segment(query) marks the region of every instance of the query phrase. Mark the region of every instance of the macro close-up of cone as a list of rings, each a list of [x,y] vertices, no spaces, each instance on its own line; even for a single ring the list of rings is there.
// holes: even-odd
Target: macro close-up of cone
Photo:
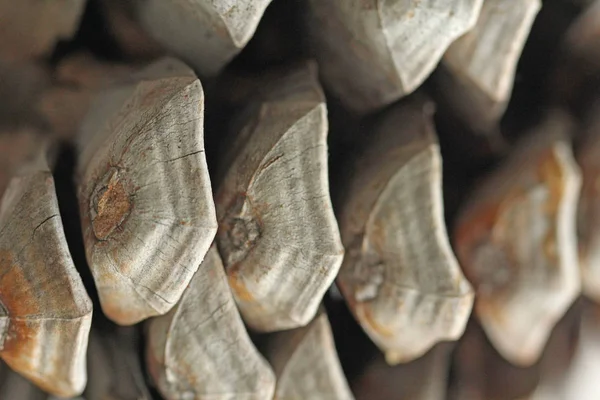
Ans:
[[[600,60],[600,0],[0,0],[0,400],[595,400],[600,398]]]

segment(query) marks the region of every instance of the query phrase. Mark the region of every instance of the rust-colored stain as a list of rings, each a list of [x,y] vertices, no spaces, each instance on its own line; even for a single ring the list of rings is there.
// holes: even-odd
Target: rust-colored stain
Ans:
[[[29,325],[29,321],[25,320],[11,320],[9,326],[3,348],[0,353],[3,359],[13,365],[20,365],[20,370],[25,371],[32,369],[34,367],[28,364],[28,360],[34,359],[36,358],[34,353],[35,347],[34,341],[36,332]]]
[[[456,253],[463,267],[463,271],[467,279],[477,287],[481,284],[490,284],[495,293],[503,288],[498,286],[496,282],[490,281],[489,266],[475,265],[473,259],[480,246],[487,243],[503,252],[505,256],[512,274],[519,265],[511,245],[508,241],[513,233],[509,231],[511,224],[502,217],[514,204],[522,201],[526,194],[524,188],[517,187],[510,190],[501,200],[491,199],[467,214],[457,226],[455,230],[455,236]],[[506,283],[510,285],[510,278]]]
[[[39,367],[34,364],[38,357],[38,348],[41,344],[37,336],[37,332],[31,320],[16,320],[12,319],[9,324],[8,330],[0,356],[8,364],[15,370],[21,373],[27,374],[29,376],[39,370]],[[47,390],[53,386],[49,385],[47,377],[41,377],[35,382]],[[59,377],[51,377],[51,381]]]
[[[253,202],[252,197],[243,191],[234,195],[231,199],[227,208],[227,214],[219,221],[217,239],[219,243],[225,265],[229,275],[242,271],[246,266],[243,262],[258,242],[263,231],[264,223],[261,215],[269,209],[268,205]],[[248,212],[244,213],[240,210],[247,204]],[[233,259],[229,257],[237,252],[237,256]]]
[[[99,197],[97,201],[97,214],[91,223],[96,237],[100,240],[106,240],[115,229],[120,226],[130,213],[132,206],[129,195],[124,185],[117,172],[114,172],[110,179],[106,188],[99,193]]]
[[[548,199],[544,205],[544,212],[550,225],[544,238],[542,247],[546,258],[551,261],[550,265],[558,265],[557,242],[556,244],[557,217],[565,187],[565,179],[564,172],[554,152],[548,152],[543,158],[537,170],[537,174],[541,182],[545,184],[548,189],[549,193]]]
[[[39,368],[31,362],[37,359],[37,354],[38,341],[36,328],[31,320],[19,320],[11,319],[0,355],[12,368],[25,374],[44,390],[51,391],[56,391],[56,387],[51,382],[61,380],[54,376],[37,378],[27,373],[34,372]],[[11,251],[1,250],[0,255],[0,269],[3,273],[0,278],[0,301],[10,317],[24,317],[41,313],[41,307],[34,294],[25,294],[26,290],[31,290],[31,284],[23,273],[22,267],[15,262]]]
[[[0,269],[3,273],[0,277],[0,301],[4,306],[7,311],[9,316],[23,316],[40,314],[40,305],[36,300],[36,296],[33,294],[27,295],[23,292],[30,289],[31,285],[23,273],[23,269],[21,265],[16,264],[11,251],[4,250],[0,250]]]
[[[44,366],[44,375],[38,375],[39,367],[33,361],[37,359],[38,348],[40,343],[33,326],[30,326],[31,321],[12,321],[9,330],[7,342],[5,344],[5,349],[0,353],[5,362],[13,369],[24,375],[34,383],[34,384],[46,392],[61,393],[68,396],[71,394],[64,392],[65,386],[64,376],[61,376],[61,369],[60,361],[56,359],[51,359],[50,363],[55,366],[51,368]]]
[[[501,202],[488,202],[471,213],[469,213],[468,217],[460,222],[455,230],[455,241],[458,247],[461,248],[477,241],[489,234],[498,218],[500,211]]]
[[[245,302],[255,302],[255,299],[238,277],[238,271],[228,271],[228,278],[230,286],[232,290],[235,294],[237,298]]]
[[[371,308],[370,303],[356,302],[354,308],[355,308],[355,312],[366,324],[368,326],[378,334],[384,337],[393,337],[395,332],[377,322],[373,316]]]
[[[508,230],[514,224],[502,218],[506,210],[514,207],[527,196],[526,189],[522,187],[515,187],[505,195],[501,201],[492,200],[467,215],[455,230],[455,240],[457,247],[457,253],[464,267],[465,274],[469,280],[477,285],[482,283],[491,284],[494,292],[492,299],[479,297],[476,305],[477,313],[493,320],[504,327],[508,322],[507,316],[503,314],[502,304],[497,302],[500,292],[508,288],[493,286],[494,282],[481,282],[487,274],[480,275],[475,267],[485,268],[485,266],[473,266],[472,259],[474,253],[479,245],[485,242],[493,242],[489,244],[498,248],[505,254],[508,265],[511,269],[529,267],[519,263],[513,250],[514,233]],[[540,184],[548,189],[548,197],[542,206],[543,214],[549,225],[548,229],[541,244],[543,253],[549,264],[558,266],[557,221],[557,217],[565,187],[565,178],[563,169],[555,153],[550,150],[542,155],[538,160],[535,172],[536,184]],[[510,285],[510,278],[505,285]]]
[[[478,283],[478,278],[474,272],[472,266],[472,257],[474,249],[483,241],[488,239],[501,211],[501,202],[489,202],[477,208],[458,224],[455,230],[455,238],[456,252],[463,266],[464,272],[468,279],[472,282]]]

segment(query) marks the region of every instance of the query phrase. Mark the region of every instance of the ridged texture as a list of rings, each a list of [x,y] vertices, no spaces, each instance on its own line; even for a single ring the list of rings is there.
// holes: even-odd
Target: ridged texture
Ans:
[[[575,220],[581,178],[567,139],[568,121],[563,114],[555,112],[517,149],[501,168],[493,173],[472,196],[470,202],[464,208],[456,225],[455,238],[456,250],[466,275],[476,289],[476,313],[492,343],[505,358],[518,365],[530,365],[537,360],[553,327],[580,292],[580,277],[578,268]]]
[[[150,373],[162,394],[169,400],[185,399],[236,400],[272,400],[275,383],[275,377],[270,367],[253,345],[247,333],[232,296],[220,257],[215,245],[210,250],[180,301],[168,314],[152,319],[149,323],[147,352],[147,359]]]
[[[266,8],[272,0],[147,0],[143,1],[135,0],[140,23],[153,38],[180,57],[188,62],[203,76],[214,75],[241,50],[253,35]]]
[[[217,241],[238,306],[247,324],[260,331],[274,331],[306,325],[314,316],[325,292],[337,274],[343,255],[343,250],[329,195],[327,157],[327,113],[322,92],[316,80],[314,68],[302,67],[274,82],[267,95],[246,111],[248,116],[232,148],[233,157],[217,193],[216,200],[219,229]]]
[[[203,131],[204,100],[200,83],[184,64],[167,59],[157,62],[133,78],[132,83],[107,90],[97,98],[81,129],[80,152],[78,171],[78,193],[87,260],[93,273],[104,313],[115,322],[124,325],[133,324],[151,316],[163,314],[174,306],[187,286],[209,247],[216,231],[216,222],[211,188],[204,154]]]
[[[355,175],[348,186],[348,194],[340,214],[340,226],[347,255],[342,266],[337,282],[352,311],[365,331],[385,354],[388,363],[407,362],[422,355],[439,341],[456,339],[461,336],[471,310],[473,299],[472,289],[462,274],[448,241],[443,212],[441,158],[432,122],[432,103],[418,99],[394,107],[381,119],[363,156],[355,166]]]
[[[311,399],[317,400],[322,399],[353,400],[354,398],[343,373],[337,354],[333,337],[327,316],[324,311],[320,311],[313,321],[305,327],[276,333],[270,339],[267,350],[267,357],[273,366],[277,377],[277,386],[274,399],[298,400]]]
[[[512,89],[517,63],[534,20],[541,7],[541,0],[485,0],[475,27],[457,40],[449,47],[443,58],[444,62],[459,78],[468,81],[474,90],[480,90],[492,101],[505,103],[509,99]]]
[[[436,66],[451,43],[474,26],[483,0],[356,0],[334,1],[308,0],[307,23],[311,46],[319,63],[325,85],[346,105],[359,112],[367,112],[384,106],[412,92],[426,79]]]
[[[463,125],[470,134],[485,135],[495,145],[499,145],[498,123],[506,108],[512,91],[517,64],[535,18],[541,6],[540,0],[488,0],[484,3],[475,27],[457,40],[450,46],[444,55],[442,65],[433,76],[435,82],[437,101],[454,122]]]
[[[3,316],[0,351],[0,356],[10,367],[48,392],[66,397],[80,394],[86,383],[85,359],[92,312],[92,305],[72,261],[63,231],[52,175],[42,160],[11,180],[0,206],[0,312]]]

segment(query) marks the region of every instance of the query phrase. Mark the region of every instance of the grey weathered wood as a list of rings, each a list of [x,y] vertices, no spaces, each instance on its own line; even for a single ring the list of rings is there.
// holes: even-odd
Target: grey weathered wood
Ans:
[[[73,396],[82,392],[86,382],[85,358],[92,313],[92,305],[72,261],[64,234],[56,197],[53,179],[44,159],[40,157],[37,161],[12,179],[1,201],[0,208],[0,325],[0,356],[10,367],[48,392],[64,396]]]
[[[596,107],[591,113],[592,117],[585,130],[583,139],[576,153],[576,158],[582,173],[582,186],[581,195],[579,199],[577,225],[578,234],[579,258],[581,269],[582,287],[584,294],[600,303],[600,119],[597,113],[600,107]]]
[[[230,150],[229,159],[224,159],[224,174],[215,199],[219,224],[217,241],[235,298],[246,323],[256,330],[271,331],[304,326],[314,317],[323,296],[337,274],[343,255],[343,250],[329,194],[327,155],[327,111],[324,97],[312,64],[302,66],[272,82],[262,95],[244,111],[237,126],[231,129],[238,134]]]
[[[253,35],[264,11],[272,0],[134,0],[137,18],[142,26],[153,38],[175,54],[190,63],[201,76],[213,76],[243,48]]]
[[[321,399],[354,400],[339,362],[329,322],[325,311],[321,310],[314,319],[305,327],[275,333],[269,339],[266,351],[267,358],[273,367],[277,378],[277,386],[275,392],[275,399],[297,400],[310,399],[317,400]]]
[[[541,6],[541,0],[485,0],[475,27],[450,45],[443,58],[443,64],[449,71],[449,76],[443,73],[438,74],[437,84],[449,99],[447,103],[456,117],[463,118],[471,128],[478,132],[490,132],[504,112],[512,91],[517,63],[534,20]]]
[[[84,393],[87,400],[153,400],[146,385],[144,372],[140,363],[139,346],[136,329],[132,327],[121,327],[113,332],[103,332],[92,329],[90,337],[88,356],[88,367],[89,381]]]
[[[68,40],[75,34],[85,7],[85,0],[55,0],[49,1],[27,0],[0,0],[0,23],[2,30],[0,37],[0,57],[9,60],[21,60],[49,54],[59,40]]]
[[[329,1],[309,0],[308,4],[307,17],[310,45],[319,63],[324,84],[347,106],[358,112],[367,112],[384,106],[414,91],[428,76],[436,66],[449,45],[460,36],[473,27],[482,4],[481,0],[392,0],[386,1],[362,0]]]
[[[365,331],[385,354],[388,363],[406,362],[421,356],[439,341],[457,339],[462,333],[472,307],[473,293],[469,284],[463,276],[449,243],[444,220],[442,192],[442,161],[432,120],[433,104],[419,98],[395,106],[384,115],[373,130],[369,146],[355,164],[355,174],[348,186],[346,197],[339,214],[339,222],[346,254],[337,282],[352,311]]]
[[[472,195],[463,209],[456,225],[454,240],[458,256],[465,273],[476,289],[475,311],[490,340],[502,355],[515,364],[528,366],[537,360],[553,327],[580,292],[580,279],[578,267],[575,222],[580,183],[580,172],[573,158],[569,142],[565,134],[569,128],[568,118],[557,111],[549,116],[515,151],[501,167],[490,175]]]
[[[381,355],[370,361],[366,368],[352,384],[352,389],[357,400],[442,400],[446,398],[446,390],[449,367],[450,355],[453,345],[446,343],[437,345],[422,357],[409,363],[395,366],[389,366]]]
[[[212,246],[180,301],[168,314],[150,320],[149,324],[146,354],[149,372],[163,396],[170,400],[185,399],[238,400],[272,400],[275,384],[275,377],[272,370],[251,342],[235,304],[216,246]]]
[[[475,27],[450,45],[443,58],[444,64],[463,79],[469,80],[488,97],[495,102],[506,102],[511,93],[516,69],[516,65],[536,15],[541,7],[541,0],[485,0]]]
[[[132,77],[130,82],[104,91],[97,97],[81,128],[79,142],[79,161],[77,169],[78,194],[87,260],[93,273],[104,313],[115,322],[124,325],[133,324],[151,316],[164,314],[176,304],[201,262],[216,232],[216,222],[211,187],[204,154],[203,131],[204,98],[200,82],[186,66],[172,59],[162,59]]]

